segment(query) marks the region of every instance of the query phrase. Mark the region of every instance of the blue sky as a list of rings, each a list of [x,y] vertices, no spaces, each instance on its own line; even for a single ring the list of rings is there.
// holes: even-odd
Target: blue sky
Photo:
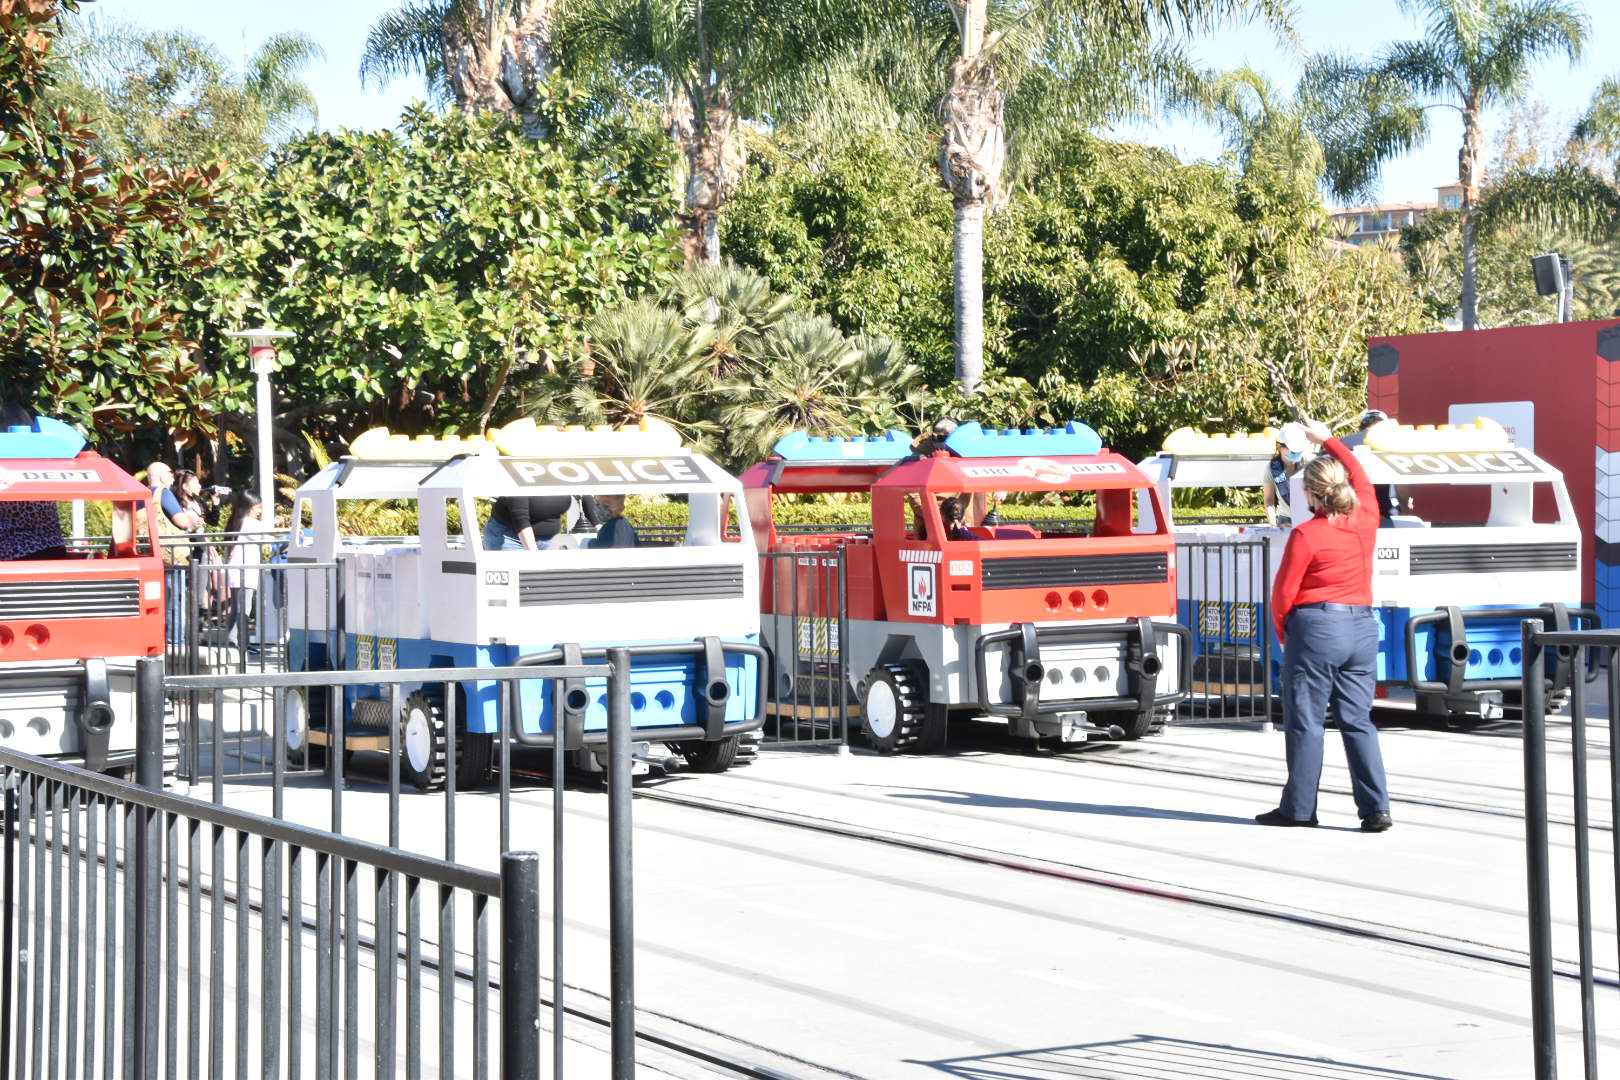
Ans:
[[[229,56],[242,56],[270,34],[289,29],[301,29],[322,44],[328,58],[307,74],[321,107],[322,127],[372,128],[393,124],[403,106],[425,94],[419,79],[400,79],[382,89],[361,87],[357,73],[359,53],[368,29],[379,15],[397,5],[391,0],[280,0],[276,3],[242,3],[237,0],[98,0],[82,10],[133,20],[151,28],[185,27],[215,42]],[[1420,35],[1420,25],[1392,0],[1298,0],[1298,28],[1305,51],[1341,50],[1369,56],[1387,42]],[[1573,68],[1561,61],[1548,62],[1536,73],[1532,94],[1545,100],[1554,115],[1574,121],[1602,77],[1620,74],[1620,2],[1592,0],[1586,5],[1593,24],[1586,60]],[[1384,168],[1383,201],[1419,201],[1433,199],[1433,186],[1453,179],[1461,126],[1454,110],[1434,110],[1429,145]],[[1224,31],[1200,42],[1195,49],[1200,62],[1224,68],[1252,64],[1283,86],[1292,86],[1299,73],[1299,60],[1274,44],[1264,30],[1246,27]],[[1216,156],[1221,148],[1209,129],[1184,120],[1163,120],[1122,129],[1118,134],[1170,147],[1187,159]],[[1503,121],[1500,113],[1487,117],[1488,134]]]

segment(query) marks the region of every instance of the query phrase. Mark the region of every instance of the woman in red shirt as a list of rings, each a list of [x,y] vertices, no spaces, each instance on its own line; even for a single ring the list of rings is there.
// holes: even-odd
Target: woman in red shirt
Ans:
[[[1373,489],[1355,455],[1319,421],[1303,420],[1307,435],[1327,452],[1306,465],[1304,484],[1314,517],[1292,529],[1273,587],[1272,612],[1278,638],[1284,647],[1284,709],[1288,778],[1278,808],[1256,816],[1257,823],[1278,826],[1316,826],[1317,792],[1322,764],[1325,715],[1330,700],[1335,708],[1351,776],[1353,793],[1363,831],[1381,832],[1391,828],[1387,787],[1377,733],[1370,717],[1375,683],[1378,628],[1372,609],[1372,561],[1380,514]]]

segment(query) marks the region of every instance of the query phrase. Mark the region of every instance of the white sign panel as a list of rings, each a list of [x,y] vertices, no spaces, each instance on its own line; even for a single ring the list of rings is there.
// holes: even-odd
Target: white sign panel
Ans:
[[[1450,405],[1448,412],[1448,422],[1453,425],[1468,425],[1481,416],[1491,418],[1502,424],[1516,446],[1534,452],[1534,401],[1511,401],[1507,402],[1465,403]]]
[[[937,581],[935,565],[926,563],[914,563],[909,566],[909,614],[916,616],[934,616],[937,612]]]

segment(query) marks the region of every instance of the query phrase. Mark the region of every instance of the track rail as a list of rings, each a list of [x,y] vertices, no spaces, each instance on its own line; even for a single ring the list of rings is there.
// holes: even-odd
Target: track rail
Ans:
[[[1406,931],[1312,915],[1238,897],[1170,886],[1095,869],[1026,859],[992,851],[901,834],[890,833],[760,808],[640,788],[636,792],[637,798],[892,847],[1165,900],[1456,957],[1528,971],[1529,956],[1463,939]],[[1571,963],[1556,964],[1555,975],[1578,983],[1581,974]],[[1606,974],[1596,977],[1597,986],[1620,989],[1620,978]]]

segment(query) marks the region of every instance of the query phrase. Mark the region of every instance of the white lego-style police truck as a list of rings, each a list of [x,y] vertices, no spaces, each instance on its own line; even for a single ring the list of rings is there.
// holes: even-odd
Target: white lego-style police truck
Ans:
[[[1376,672],[1380,685],[1411,688],[1422,715],[1493,717],[1521,683],[1520,621],[1532,617],[1561,629],[1597,623],[1595,613],[1580,607],[1581,533],[1561,472],[1525,448],[1517,447],[1499,423],[1482,417],[1472,424],[1414,427],[1386,419],[1367,430],[1364,443],[1354,451],[1375,488],[1391,485],[1411,496],[1415,512],[1386,517],[1375,544],[1373,598],[1381,634]],[[1200,524],[1178,526],[1181,618],[1193,631],[1194,660],[1246,653],[1255,664],[1268,655],[1274,677],[1283,655],[1274,638],[1269,607],[1270,589],[1289,529],[1254,525]],[[1171,488],[1258,488],[1266,482],[1276,433],[1209,435],[1182,428],[1168,437],[1161,453],[1142,463],[1170,506]],[[1222,557],[1222,546],[1252,548],[1265,544],[1265,559]],[[1565,687],[1573,672],[1557,670],[1554,691]]]
[[[375,429],[354,440],[351,456],[327,467],[297,490],[289,562],[332,568],[289,590],[289,662],[295,670],[509,666],[555,649],[588,661],[622,646],[632,654],[632,735],[646,759],[653,743],[666,744],[694,769],[721,772],[753,749],[744,738],[763,724],[764,652],[759,642],[758,557],[749,528],[727,529],[728,514],[742,512],[739,482],[707,458],[683,446],[676,431],[658,421],[627,429],[548,428],[523,420],[479,438],[413,439]],[[402,778],[426,790],[445,779],[448,740],[456,739],[456,786],[470,787],[487,780],[502,731],[532,745],[548,745],[560,729],[573,764],[597,768],[607,722],[605,681],[586,682],[586,697],[569,702],[550,679],[519,681],[518,714],[508,725],[505,687],[491,680],[457,684],[452,733],[442,683],[401,687],[401,714],[394,716],[392,687],[361,687],[344,694],[341,718],[328,718],[328,694],[291,695],[286,711],[289,749],[343,745],[345,750],[388,750],[390,725],[398,725]],[[689,511],[685,533],[676,543],[596,546],[594,530],[576,531],[581,497],[596,495],[661,496],[684,502]],[[497,500],[565,496],[574,506],[561,530],[540,549],[486,549],[481,528]],[[416,509],[417,536],[346,535],[342,522],[366,518],[345,503]]]

